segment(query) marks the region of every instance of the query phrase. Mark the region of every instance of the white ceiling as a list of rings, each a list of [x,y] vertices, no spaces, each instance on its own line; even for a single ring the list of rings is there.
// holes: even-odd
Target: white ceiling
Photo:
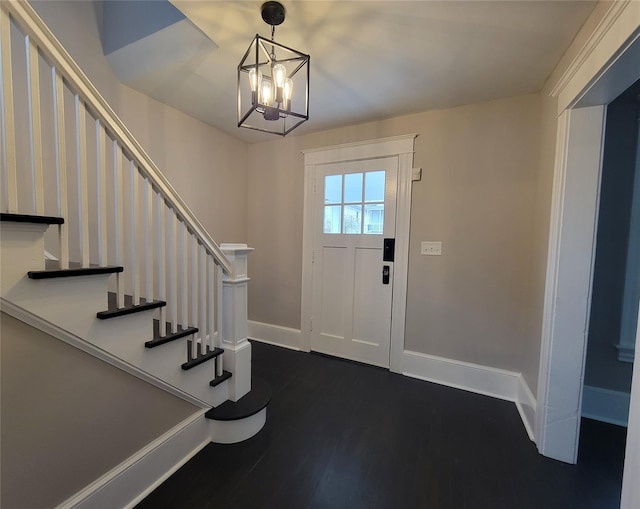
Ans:
[[[538,91],[594,7],[594,1],[549,1],[529,0],[507,1],[406,1],[284,0],[287,13],[285,22],[276,29],[276,41],[311,55],[310,120],[296,130],[295,134],[429,110],[530,93]],[[260,1],[172,0],[173,4],[211,40],[206,39],[185,20],[163,30],[164,45],[150,40],[111,55],[112,64],[123,81],[135,88],[248,142],[272,139],[272,135],[237,128],[236,89],[236,67],[255,34],[270,38],[270,27],[261,20]]]

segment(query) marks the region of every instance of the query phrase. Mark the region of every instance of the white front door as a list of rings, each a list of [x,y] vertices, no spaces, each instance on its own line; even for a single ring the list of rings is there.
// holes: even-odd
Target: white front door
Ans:
[[[398,161],[397,156],[361,161],[316,165],[315,201],[313,243],[313,293],[311,343],[312,350],[389,368],[393,274],[393,261],[383,261],[384,239],[394,239],[395,225]]]

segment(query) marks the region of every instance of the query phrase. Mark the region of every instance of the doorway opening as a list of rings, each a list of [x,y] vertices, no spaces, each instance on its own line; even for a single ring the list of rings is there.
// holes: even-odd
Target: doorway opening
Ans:
[[[640,106],[640,79],[608,105],[605,124],[592,290],[582,397],[582,410],[577,465],[586,466],[597,461],[603,476],[615,485],[621,485],[627,432],[640,292],[640,160],[638,153]]]
[[[640,176],[638,156],[638,129],[640,114],[640,79],[607,106],[605,132],[591,306],[584,380],[582,416],[620,426],[627,426],[640,292]]]

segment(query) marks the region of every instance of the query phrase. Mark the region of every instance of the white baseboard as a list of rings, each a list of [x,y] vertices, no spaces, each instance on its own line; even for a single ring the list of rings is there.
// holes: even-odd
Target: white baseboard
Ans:
[[[245,419],[230,421],[211,421],[205,417],[205,410],[199,411],[183,421],[116,467],[59,505],[56,509],[98,509],[109,507],[133,508],[188,461],[212,441],[218,443],[235,443],[249,439],[260,431],[266,423],[266,407],[259,412]]]
[[[250,339],[261,342],[291,349],[299,351],[301,343],[301,330],[253,321],[248,321],[248,335]]]
[[[628,423],[630,399],[630,393],[620,391],[616,391],[593,386],[585,385],[583,389],[582,416],[588,418],[617,425],[626,427]]]
[[[534,426],[536,410],[536,398],[535,398],[522,374],[519,373],[517,383],[517,393],[515,403],[524,425],[530,439],[535,442]]]
[[[210,442],[209,429],[203,411],[199,411],[182,422],[116,467],[61,504],[57,509],[78,508],[84,509],[110,507],[132,508]]]
[[[519,373],[499,369],[405,350],[403,354],[402,374],[416,378],[472,392],[510,401],[515,401],[517,393],[517,381]]]
[[[534,441],[533,426],[535,415],[536,400],[520,373],[444,358],[412,351],[404,350],[402,358],[402,374],[411,377],[496,398],[514,402],[523,421],[524,426],[530,439]]]

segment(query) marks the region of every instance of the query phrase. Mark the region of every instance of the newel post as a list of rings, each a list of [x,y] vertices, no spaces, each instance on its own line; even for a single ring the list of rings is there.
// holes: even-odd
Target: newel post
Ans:
[[[231,262],[234,270],[232,275],[222,273],[222,293],[221,297],[222,313],[221,329],[222,347],[225,351],[223,358],[223,368],[233,374],[230,380],[230,389],[229,398],[235,402],[251,390],[251,345],[248,340],[247,309],[248,286],[247,267],[247,256],[253,249],[244,244],[221,244],[220,247]]]

